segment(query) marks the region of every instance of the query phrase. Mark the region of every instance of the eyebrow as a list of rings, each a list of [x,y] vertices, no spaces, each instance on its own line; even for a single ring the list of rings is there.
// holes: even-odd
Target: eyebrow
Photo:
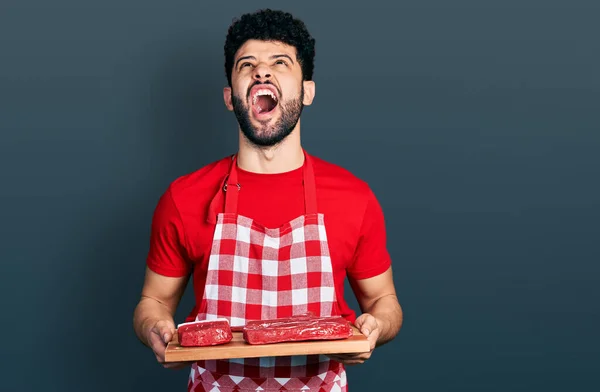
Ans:
[[[275,59],[284,57],[288,59],[293,65],[294,63],[292,59],[289,55],[285,54],[277,54],[279,55],[274,55],[269,58],[271,59]],[[237,67],[241,61],[249,59],[255,60],[257,59],[253,56],[242,56],[244,57],[240,57],[236,62],[236,69]]]

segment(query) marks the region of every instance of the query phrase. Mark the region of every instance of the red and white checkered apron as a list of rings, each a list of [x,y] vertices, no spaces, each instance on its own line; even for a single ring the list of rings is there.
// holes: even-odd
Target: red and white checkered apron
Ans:
[[[238,191],[243,195],[243,184],[238,184],[236,167],[238,163],[234,155],[226,186],[225,212],[218,215],[208,266],[205,290],[196,320],[227,318],[232,326],[242,326],[249,320],[280,318],[311,312],[320,316],[339,315],[330,257],[323,215],[317,212],[315,179],[310,157],[305,153],[304,177],[305,215],[298,217],[278,228],[268,228],[248,217],[237,215]],[[187,391],[212,391],[217,392],[240,391],[347,391],[346,374],[343,365],[322,355],[312,355],[205,361],[200,361],[192,364]]]

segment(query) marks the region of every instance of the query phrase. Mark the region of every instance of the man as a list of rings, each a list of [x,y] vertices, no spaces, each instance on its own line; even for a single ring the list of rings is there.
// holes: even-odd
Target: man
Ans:
[[[234,326],[242,326],[247,320],[284,317],[311,312],[320,316],[340,315],[355,324],[371,343],[371,352],[351,355],[320,355],[192,362],[188,386],[189,391],[277,390],[330,391],[347,391],[345,366],[362,363],[371,357],[372,350],[396,337],[402,323],[402,311],[396,296],[386,238],[383,213],[369,186],[342,168],[310,155],[302,148],[300,138],[300,117],[303,107],[311,104],[315,95],[313,76],[315,43],[302,22],[283,12],[265,10],[243,16],[230,26],[225,45],[225,66],[228,84],[224,91],[225,106],[234,112],[239,123],[239,149],[236,154],[219,160],[174,181],[162,196],[154,213],[145,281],[141,299],[134,313],[134,328],[139,339],[152,349],[158,361],[166,367],[191,366],[187,364],[164,364],[164,349],[175,333],[174,314],[191,273],[197,303],[185,321],[225,317]],[[347,275],[362,311],[358,317],[344,300],[344,281]]]

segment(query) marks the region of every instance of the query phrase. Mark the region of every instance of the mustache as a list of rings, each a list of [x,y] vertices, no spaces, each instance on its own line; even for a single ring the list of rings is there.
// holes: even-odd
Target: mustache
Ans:
[[[250,98],[250,94],[253,87],[261,85],[270,85],[274,87],[277,91],[280,98],[282,95],[281,90],[280,92],[279,88],[269,81],[263,82],[262,83],[257,81],[257,82],[252,83],[248,88],[247,93],[247,99]]]

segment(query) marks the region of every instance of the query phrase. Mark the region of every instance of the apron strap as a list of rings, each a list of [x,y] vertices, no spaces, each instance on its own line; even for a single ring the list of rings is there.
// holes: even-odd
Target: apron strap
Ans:
[[[223,189],[226,195],[225,206],[225,214],[237,214],[238,198],[238,194],[241,189],[240,185],[237,178],[237,153],[232,157],[232,161],[229,175],[227,177],[224,184]]]
[[[225,193],[225,214],[236,214],[237,210],[239,193],[241,191],[242,187],[238,181],[237,168],[237,153],[232,157],[232,161],[229,173],[224,182],[223,189]],[[305,201],[305,214],[317,214],[317,203],[315,177],[311,158],[304,152],[305,162],[303,166],[303,182]]]
[[[318,210],[317,209],[317,203],[316,188],[315,177],[312,163],[312,159],[305,152],[305,161],[303,173],[303,180],[305,199],[305,207],[307,215],[316,214]]]

